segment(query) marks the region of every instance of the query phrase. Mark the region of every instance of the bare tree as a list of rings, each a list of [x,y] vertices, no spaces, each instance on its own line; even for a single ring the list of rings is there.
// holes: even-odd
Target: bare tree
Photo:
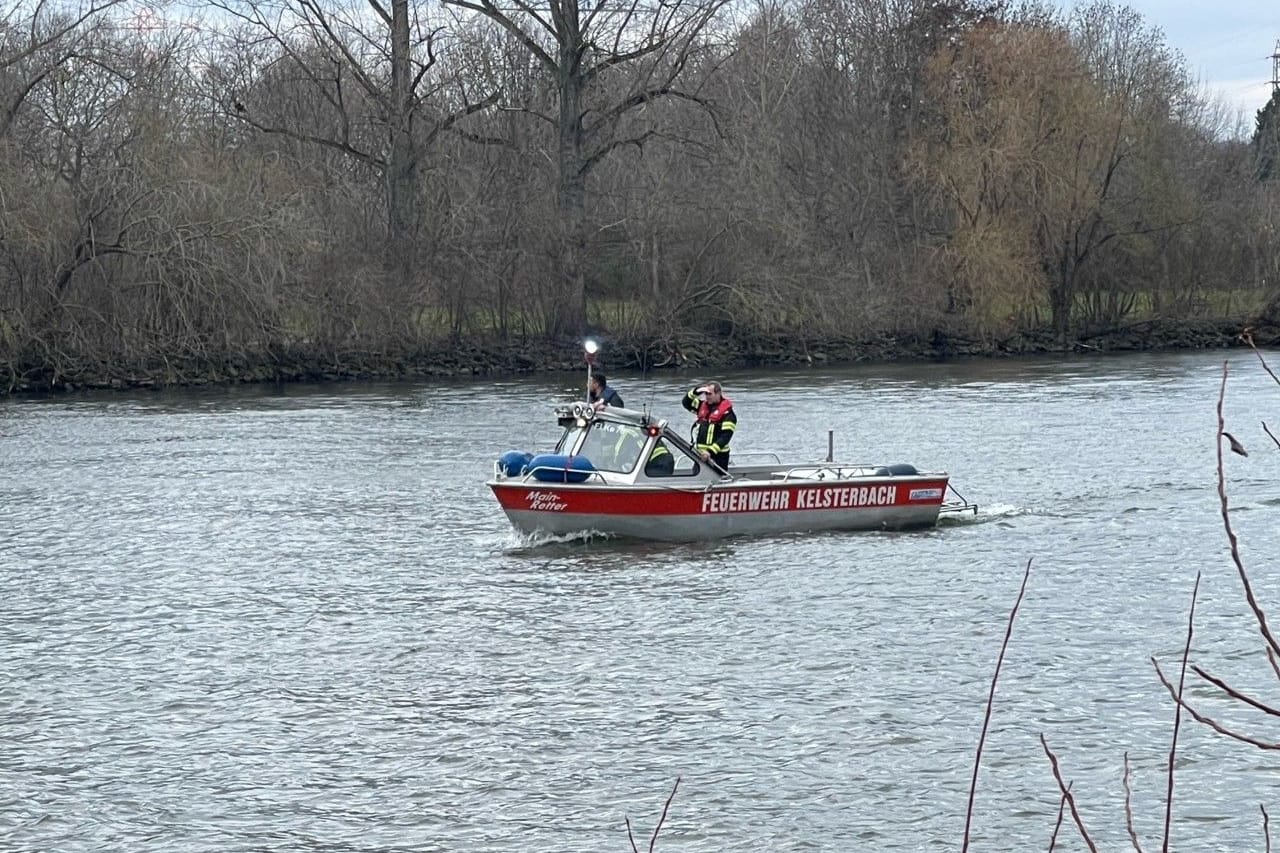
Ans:
[[[996,311],[1012,312],[1009,322],[1026,321],[1048,285],[1036,251],[1035,220],[1028,217],[1028,208],[1044,211],[1056,197],[1048,191],[1023,192],[1057,174],[1055,165],[1044,160],[1069,155],[1053,145],[1072,109],[1081,104],[1069,83],[1085,76],[1063,30],[1058,28],[989,22],[934,55],[924,82],[939,118],[934,133],[920,133],[909,153],[925,188],[942,197],[949,216],[929,269],[946,295],[946,312],[981,330],[1006,331]]]
[[[403,295],[410,290],[419,265],[419,178],[426,152],[437,137],[465,118],[494,104],[497,92],[474,92],[463,74],[437,67],[446,44],[444,23],[423,17],[422,8],[405,0],[354,2],[346,6],[309,0],[218,0],[214,5],[238,18],[246,27],[229,35],[243,60],[234,79],[214,74],[215,96],[227,113],[264,133],[278,134],[333,150],[377,169],[385,182],[388,240],[385,261]],[[308,88],[316,95],[308,111],[295,112],[271,98],[270,84],[284,74],[296,88]],[[272,49],[264,52],[254,36],[264,37]]]
[[[446,4],[478,13],[510,33],[537,59],[555,87],[556,115],[552,116],[519,104],[553,127],[556,135],[557,209],[560,220],[557,251],[560,270],[560,292],[546,330],[553,335],[578,334],[586,323],[586,290],[583,264],[587,241],[587,179],[594,167],[618,147],[642,144],[656,133],[651,127],[618,132],[625,117],[660,98],[698,99],[698,93],[681,87],[681,81],[708,25],[727,0],[599,0],[581,5],[575,0],[549,0],[544,4],[518,0],[508,4],[492,0],[444,0]],[[619,88],[607,85],[607,78],[630,70],[629,85]]]
[[[1093,315],[1114,318],[1131,309],[1135,297],[1121,283],[1148,243],[1134,239],[1172,228],[1184,220],[1176,193],[1165,189],[1172,180],[1160,142],[1173,142],[1172,103],[1188,91],[1180,60],[1167,49],[1158,30],[1148,29],[1137,14],[1104,1],[1077,10],[1071,27],[1038,20],[991,23],[936,56],[930,76],[941,119],[936,136],[916,146],[915,158],[921,170],[949,201],[954,214],[943,273],[966,300],[1033,310],[1042,297],[1048,305],[1055,334],[1063,342],[1083,296]]]
[[[1062,170],[1041,186],[1054,201],[1037,216],[1037,242],[1050,283],[1049,294],[1055,332],[1064,340],[1083,284],[1091,278],[1097,279],[1096,264],[1104,249],[1123,253],[1129,248],[1122,238],[1167,228],[1165,217],[1146,203],[1149,193],[1140,176],[1151,167],[1152,140],[1167,132],[1173,101],[1188,90],[1181,58],[1167,47],[1161,31],[1148,25],[1137,12],[1106,0],[1075,10],[1071,39],[1088,75],[1073,85],[1078,95],[1073,126],[1058,138],[1067,144]]]
[[[0,137],[6,135],[24,101],[38,85],[76,56],[89,34],[98,26],[109,11],[123,4],[126,0],[92,0],[71,8],[13,2],[0,18]]]

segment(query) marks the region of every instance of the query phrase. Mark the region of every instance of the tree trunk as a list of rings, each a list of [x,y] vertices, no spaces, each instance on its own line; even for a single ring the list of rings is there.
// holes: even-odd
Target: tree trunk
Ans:
[[[1059,263],[1058,274],[1049,291],[1052,327],[1055,337],[1062,346],[1066,345],[1072,307],[1074,300],[1075,268],[1070,259],[1061,259]]]
[[[661,297],[660,274],[660,242],[657,228],[654,226],[651,239],[650,272],[651,296],[655,306],[659,304]]]
[[[560,76],[558,170],[558,210],[560,217],[559,247],[560,267],[560,295],[552,309],[547,331],[552,337],[579,336],[585,333],[586,315],[585,275],[582,267],[586,248],[585,176],[584,171],[582,113],[583,80],[579,72],[577,55],[580,46],[573,42],[566,42],[560,50]]]
[[[389,234],[388,262],[399,300],[407,300],[410,294],[415,265],[416,208],[417,194],[417,159],[412,131],[413,108],[411,82],[408,0],[392,0],[392,87],[390,113],[388,120],[391,136],[386,172]]]

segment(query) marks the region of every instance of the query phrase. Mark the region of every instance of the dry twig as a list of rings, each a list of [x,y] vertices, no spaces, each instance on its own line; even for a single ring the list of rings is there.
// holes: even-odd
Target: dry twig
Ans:
[[[1251,329],[1247,328],[1241,332],[1240,338],[1253,350],[1259,361],[1264,369],[1279,386],[1280,384],[1280,378],[1271,369],[1258,349],[1253,339]]]
[[[1273,441],[1280,448],[1280,441],[1271,431],[1268,427],[1265,421],[1263,421],[1262,424],[1264,431]]]
[[[1055,850],[1058,836],[1062,826],[1065,812],[1066,802],[1066,798],[1063,794],[1060,799],[1055,825],[1049,841],[1048,849],[1049,853]]]
[[[1212,684],[1234,699],[1240,702],[1272,716],[1280,716],[1280,710],[1250,696],[1232,687],[1225,681],[1213,675],[1197,665],[1192,665],[1192,670],[1202,679]]]
[[[1177,702],[1167,768],[1167,782],[1164,829],[1162,850],[1168,853],[1173,797],[1175,760],[1183,703],[1183,695],[1190,648],[1193,636],[1195,610],[1201,573],[1197,572],[1189,611],[1186,638],[1182,656],[1180,675],[1176,698]]]
[[[1124,762],[1123,785],[1125,793],[1125,808],[1126,828],[1132,844],[1137,853],[1143,853],[1141,845],[1135,829],[1133,818],[1131,776],[1128,752],[1124,752]]]
[[[982,729],[976,751],[967,807],[962,847],[962,851],[967,851],[969,847],[973,810],[978,773],[984,746],[992,714],[995,693],[1002,665],[1011,636],[1016,616],[1025,593],[1033,561],[1029,558],[1024,574],[1018,595],[1012,608],[1007,622],[1005,634],[997,660],[990,687]]]
[[[1224,360],[1221,386],[1217,408],[1218,422],[1217,463],[1218,491],[1224,525],[1230,545],[1231,555],[1244,589],[1246,598],[1268,647],[1275,653],[1280,654],[1280,644],[1272,633],[1267,623],[1266,615],[1256,599],[1246,570],[1240,556],[1237,537],[1231,525],[1229,514],[1229,504],[1225,488],[1225,474],[1222,444],[1224,429],[1223,405],[1229,364]]]
[[[1164,674],[1156,660],[1153,656],[1151,660],[1160,680],[1173,700],[1184,709],[1197,721],[1228,737],[1265,750],[1280,750],[1280,743],[1265,742],[1231,730],[1207,715],[1200,712],[1182,697],[1178,695],[1177,690]]]
[[[1040,734],[1040,741],[1046,755],[1050,761],[1053,774],[1059,786],[1060,791],[1068,806],[1074,822],[1084,842],[1093,853],[1097,853],[1097,848],[1088,833],[1083,823],[1082,818],[1078,811],[1074,798],[1070,791],[1070,784],[1065,783],[1061,775],[1057,758],[1049,746],[1043,734]]]
[[[678,776],[665,803],[659,819],[653,831],[648,848],[648,853],[654,853],[658,836],[668,813],[669,808],[673,800],[681,780]],[[632,831],[629,817],[624,818],[629,840],[633,853],[639,853]]]
[[[1280,384],[1280,378],[1273,372],[1256,346],[1252,336],[1252,329],[1246,328],[1241,333],[1239,337],[1243,341],[1253,350],[1263,368],[1277,384]],[[1268,427],[1264,420],[1261,427],[1277,446],[1280,447],[1280,439],[1275,436]]]

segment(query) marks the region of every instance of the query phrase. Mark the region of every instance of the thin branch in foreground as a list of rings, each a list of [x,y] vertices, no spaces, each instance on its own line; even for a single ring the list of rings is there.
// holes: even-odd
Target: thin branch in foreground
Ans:
[[[1066,799],[1065,795],[1061,795],[1055,825],[1047,848],[1050,853],[1056,849],[1056,842],[1063,823],[1066,804]]]
[[[649,853],[653,853],[659,833],[667,816],[669,808],[673,800],[682,777],[678,776],[668,797],[665,803],[659,820],[654,829],[650,842],[649,849]]]
[[[1192,670],[1202,679],[1217,687],[1232,699],[1261,711],[1271,716],[1280,717],[1280,710],[1248,695],[1232,687],[1224,680],[1213,675],[1197,665],[1191,665]]]
[[[1131,771],[1128,754],[1126,750],[1124,757],[1123,785],[1125,794],[1125,810],[1126,828],[1134,850],[1138,853],[1143,853],[1141,845],[1134,825],[1132,803]]]
[[[628,838],[631,847],[632,853],[639,853],[634,837],[629,819],[630,818],[624,815],[624,822],[626,826]]]
[[[1280,658],[1270,647],[1266,647],[1266,651],[1269,662],[1278,680],[1280,680]]]
[[[1280,448],[1280,441],[1271,431],[1268,427],[1265,421],[1260,422],[1264,431],[1273,441]]]
[[[1252,336],[1252,330],[1246,327],[1239,336],[1254,352],[1263,368],[1277,384],[1280,384],[1280,378],[1271,369],[1263,356],[1256,346]],[[1264,420],[1261,427],[1277,446],[1280,447],[1280,440],[1271,431]]]
[[[1198,595],[1198,588],[1201,578],[1201,573],[1197,572],[1190,604],[1186,636],[1182,657],[1180,675],[1177,691],[1177,702],[1167,768],[1167,782],[1164,829],[1162,851],[1168,853],[1173,799],[1175,761],[1177,744],[1180,728],[1183,697],[1190,648],[1193,637],[1195,608]]]
[[[1209,727],[1220,734],[1264,750],[1280,750],[1280,743],[1264,742],[1231,730],[1212,718],[1200,712],[1186,700],[1178,696],[1176,689],[1164,674],[1155,658],[1151,657],[1151,661],[1161,682],[1165,687],[1170,696],[1198,722]]]
[[[1241,333],[1239,337],[1253,350],[1259,361],[1264,369],[1279,386],[1280,384],[1280,378],[1271,369],[1254,342],[1251,329],[1245,328]]]
[[[1049,759],[1054,777],[1058,784],[1060,791],[1068,806],[1074,822],[1082,838],[1092,853],[1097,853],[1097,848],[1087,832],[1077,808],[1074,798],[1070,791],[1070,785],[1065,783],[1061,775],[1057,758],[1049,746],[1043,734],[1040,734],[1040,741],[1046,755]]]
[[[1020,589],[1007,621],[1005,634],[997,660],[990,687],[984,719],[976,751],[966,813],[962,847],[962,852],[969,849],[972,818],[978,774],[983,750],[990,723],[998,680],[1017,614],[1026,591],[1032,564],[1032,557],[1027,563]]]
[[[1240,556],[1237,537],[1231,525],[1229,515],[1229,504],[1225,487],[1225,472],[1222,446],[1225,426],[1223,408],[1228,370],[1228,362],[1224,360],[1223,365],[1220,392],[1217,406],[1218,426],[1217,459],[1218,490],[1224,526],[1230,545],[1231,555],[1244,589],[1247,601],[1254,615],[1261,633],[1270,648],[1280,655],[1280,645],[1268,626],[1265,612],[1258,603],[1253,591],[1247,572]]]
[[[1269,816],[1264,806],[1260,804],[1259,808],[1262,814],[1263,820],[1263,828],[1265,844],[1265,853],[1270,853],[1271,849],[1271,845],[1269,833]]]
[[[657,840],[682,777],[677,776],[675,783],[665,803],[659,819],[653,831],[648,848],[648,853],[653,853],[655,849]],[[627,829],[628,839],[633,853],[639,853],[632,831],[629,817],[625,817],[624,821]]]

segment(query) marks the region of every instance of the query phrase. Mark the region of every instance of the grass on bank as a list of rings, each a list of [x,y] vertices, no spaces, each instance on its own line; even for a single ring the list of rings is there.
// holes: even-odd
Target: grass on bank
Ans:
[[[721,294],[724,302],[700,303],[682,311],[678,300],[663,301],[650,295],[632,298],[615,294],[587,294],[587,325],[619,337],[639,337],[672,332],[682,326],[692,328],[729,323],[750,334],[757,327],[765,334],[781,329],[846,328],[854,332],[867,329],[888,333],[898,328],[875,328],[884,318],[869,317],[852,299],[841,312],[825,312],[820,316],[810,316],[804,305],[771,305],[727,284]],[[1081,292],[1075,295],[1072,317],[1076,327],[1093,328],[1127,325],[1160,320],[1205,320],[1217,318],[1226,321],[1258,316],[1268,304],[1270,293],[1264,286],[1245,286],[1229,289],[1204,289],[1164,294],[1149,290]],[[514,304],[501,313],[490,307],[432,305],[418,308],[413,326],[425,341],[457,336],[536,338],[545,332],[546,312]],[[959,332],[969,328],[971,335],[1029,333],[1048,326],[1052,314],[1046,293],[1032,300],[996,299],[962,308],[951,314],[939,314],[934,308],[918,312],[922,328],[937,324],[924,321],[933,314]],[[768,329],[761,325],[767,313]],[[717,321],[720,308],[726,316]],[[901,313],[910,315],[909,305]]]

